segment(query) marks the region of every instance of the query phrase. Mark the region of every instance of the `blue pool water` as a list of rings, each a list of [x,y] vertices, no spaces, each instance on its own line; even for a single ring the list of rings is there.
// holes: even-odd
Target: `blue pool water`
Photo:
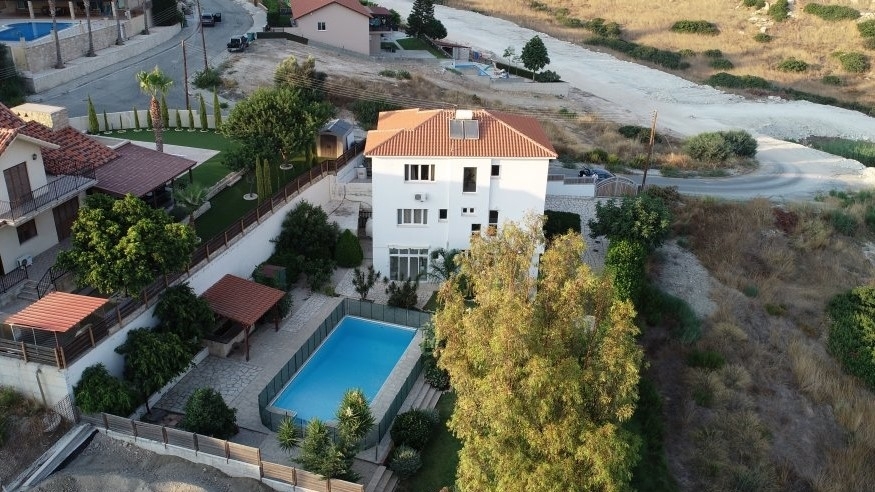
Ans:
[[[41,38],[50,34],[52,26],[51,22],[19,22],[0,26],[0,41],[18,41],[21,36],[27,41]],[[74,25],[73,23],[57,22],[57,29],[60,31]]]
[[[298,418],[308,421],[315,417],[325,421],[334,420],[337,408],[346,390],[360,387],[369,401],[373,400],[415,335],[415,329],[349,316],[345,316],[334,330],[274,400],[272,405],[296,413]]]

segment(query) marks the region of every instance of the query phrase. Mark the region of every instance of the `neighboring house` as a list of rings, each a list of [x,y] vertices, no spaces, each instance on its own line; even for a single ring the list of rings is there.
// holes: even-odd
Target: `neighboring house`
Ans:
[[[117,196],[130,193],[160,207],[169,203],[168,183],[196,165],[195,161],[127,143],[110,148],[69,126],[66,108],[27,103],[10,109],[0,104],[0,168],[4,176],[0,184],[0,279],[31,259],[70,236],[71,228],[87,190],[92,189]],[[12,286],[0,282],[0,293]]]
[[[367,55],[379,52],[379,33],[375,36],[376,41],[372,41],[370,26],[372,16],[369,9],[356,0],[291,0],[292,17],[296,24],[300,35],[311,41]],[[376,42],[376,47],[371,46]]]
[[[557,154],[540,124],[533,118],[488,110],[427,110],[412,109],[381,113],[376,130],[369,131],[364,156],[371,158],[372,176],[373,242],[373,267],[392,280],[415,279],[427,271],[430,252],[438,248],[468,249],[472,234],[490,233],[488,229],[506,221],[519,221],[529,212],[543,214],[549,163]]]

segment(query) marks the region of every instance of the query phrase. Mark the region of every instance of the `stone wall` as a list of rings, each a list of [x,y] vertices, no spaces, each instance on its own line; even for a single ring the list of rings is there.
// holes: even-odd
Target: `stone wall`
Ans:
[[[25,43],[23,64],[16,60],[19,70],[26,72],[38,72],[53,68],[56,62],[56,49],[53,36],[47,36],[38,40]],[[59,31],[59,40],[61,47],[61,58],[66,62],[86,55],[88,48],[88,31],[84,21],[78,25]],[[104,49],[115,44],[117,37],[117,30],[115,25],[107,25],[99,27],[92,22],[92,40],[95,50]],[[122,22],[123,31],[130,31],[129,27],[125,27],[126,22]]]

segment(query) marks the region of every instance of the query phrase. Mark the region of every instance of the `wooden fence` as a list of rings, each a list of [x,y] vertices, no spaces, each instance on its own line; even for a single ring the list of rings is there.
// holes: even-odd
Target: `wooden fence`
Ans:
[[[72,339],[62,342],[59,346],[34,344],[0,338],[0,356],[10,357],[30,361],[56,365],[60,370],[66,367],[109,335],[110,328],[122,324],[122,320],[142,307],[153,304],[164,290],[183,275],[183,273],[172,273],[163,275],[142,291],[138,297],[126,299],[118,305],[108,310],[102,319],[97,321],[86,331]],[[268,200],[264,201],[222,232],[210,239],[203,242],[192,254],[187,274],[197,270],[202,261],[209,262],[215,254],[226,247],[236,238],[245,234],[248,228],[257,224],[296,197],[315,182],[330,174],[335,174],[353,158],[363,151],[365,144],[364,140],[356,143],[337,159],[324,161],[310,169],[307,173],[288,183]]]
[[[223,459],[228,463],[234,462],[251,465],[258,468],[259,479],[266,479],[283,482],[317,492],[364,492],[363,485],[336,479],[324,479],[319,475],[289,466],[268,462],[261,459],[260,449],[173,428],[134,420],[105,413],[90,415],[81,415],[81,420],[108,431],[133,437],[135,442],[139,440],[146,440],[165,445],[165,449],[170,446]],[[218,468],[227,473],[220,465]]]

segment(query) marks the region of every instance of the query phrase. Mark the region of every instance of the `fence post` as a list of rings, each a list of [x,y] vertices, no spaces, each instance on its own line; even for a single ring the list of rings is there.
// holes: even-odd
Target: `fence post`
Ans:
[[[196,452],[199,452],[199,447],[198,445],[197,434],[195,433],[192,434],[193,442],[193,447]]]
[[[106,430],[109,430],[109,424],[108,420],[107,415],[106,413],[101,413],[101,414],[104,424]]]
[[[226,463],[229,461],[230,457],[230,448],[229,441],[226,440],[225,443],[225,447],[224,445],[225,451]]]
[[[228,242],[228,233],[227,229],[224,233],[224,244],[227,248]]]
[[[120,310],[120,306],[115,307],[116,311],[118,323],[120,326],[122,323],[122,318]]]
[[[169,440],[168,438],[166,426],[162,426],[162,435],[163,443],[166,450]]]
[[[136,441],[137,436],[138,438],[135,422],[133,419],[130,419],[129,422],[131,426],[133,437],[134,437]]]
[[[95,341],[93,331],[91,326],[90,327],[89,325],[88,330],[90,341],[93,348],[95,345]]]
[[[24,342],[20,342],[22,352],[22,356],[25,363],[29,362],[28,361],[27,352],[26,347]]]
[[[205,246],[206,254],[207,261],[211,261],[210,256],[210,249],[209,244],[208,242]]]

